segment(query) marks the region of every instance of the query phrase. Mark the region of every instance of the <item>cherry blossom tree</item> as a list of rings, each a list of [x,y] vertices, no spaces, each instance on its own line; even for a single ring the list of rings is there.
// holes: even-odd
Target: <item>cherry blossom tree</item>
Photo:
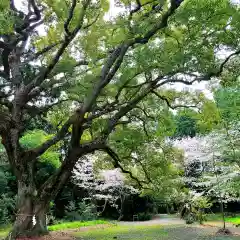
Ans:
[[[240,169],[239,164],[239,160],[235,158],[236,156],[235,148],[239,142],[240,136],[237,125],[232,125],[230,129],[226,132],[225,128],[216,130],[205,136],[200,136],[178,140],[173,143],[184,151],[184,156],[185,174],[184,181],[192,188],[197,189],[197,194],[201,193],[203,195],[218,198],[223,216],[224,229],[225,229],[224,204],[225,203],[233,201],[239,201],[240,194],[238,188],[236,188],[237,183],[239,183]]]
[[[79,162],[76,166],[73,171],[73,181],[78,187],[82,188],[88,192],[88,196],[83,200],[89,200],[97,205],[98,203],[104,201],[104,205],[99,207],[102,209],[98,213],[99,215],[103,213],[107,204],[107,203],[118,211],[119,215],[118,220],[121,220],[123,216],[123,208],[126,198],[131,195],[139,193],[139,191],[130,185],[126,183],[124,176],[118,169],[108,170],[102,170],[98,172],[99,173],[94,172],[94,160],[90,157],[86,157],[83,159],[79,160]]]

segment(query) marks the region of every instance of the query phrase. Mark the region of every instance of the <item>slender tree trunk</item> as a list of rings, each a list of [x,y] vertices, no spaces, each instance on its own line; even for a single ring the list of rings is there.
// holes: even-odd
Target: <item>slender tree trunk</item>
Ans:
[[[226,229],[225,214],[224,209],[223,196],[222,198],[220,183],[219,176],[216,170],[216,166],[214,157],[214,153],[213,156],[213,165],[216,178],[217,181],[218,191],[220,203],[220,210],[222,215],[223,225],[223,229]]]
[[[220,200],[220,210],[222,215],[223,225],[223,229],[226,229],[225,212],[224,211],[224,204],[222,200],[222,197]]]
[[[15,222],[11,231],[6,239],[9,240],[14,240],[20,237],[40,236],[41,235],[47,234],[46,215],[48,208],[49,204],[45,202],[40,202],[37,196],[35,189],[32,188],[31,184],[27,185],[23,183],[19,183],[18,186],[17,212]]]
[[[124,204],[125,200],[125,196],[120,196],[120,209],[119,214],[118,221],[121,221],[124,216],[123,213]]]
[[[170,205],[166,204],[166,208],[168,216],[170,213],[169,206]]]

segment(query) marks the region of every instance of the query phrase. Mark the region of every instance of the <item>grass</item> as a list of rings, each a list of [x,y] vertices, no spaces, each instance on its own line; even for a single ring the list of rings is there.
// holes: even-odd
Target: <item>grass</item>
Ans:
[[[218,213],[214,214],[214,213],[210,214],[207,214],[206,216],[206,220],[209,221],[221,221],[222,219],[222,215]]]
[[[93,226],[101,224],[105,224],[109,223],[109,222],[102,220],[96,220],[92,221],[88,221],[84,222],[79,221],[71,222],[62,223],[54,225],[49,226],[48,229],[50,231],[54,231],[70,229],[81,228],[79,227]]]
[[[0,239],[2,239],[7,236],[11,228],[9,227],[3,227],[5,228],[0,228]]]
[[[216,214],[208,214],[207,217],[207,221],[222,221],[222,215],[218,213]],[[225,218],[226,222],[232,223],[236,225],[240,224],[240,215],[239,215],[235,217],[227,217]]]
[[[78,240],[111,240],[115,239],[120,240],[196,240],[239,240],[239,236],[237,237],[220,237],[213,236],[213,232],[214,234],[216,229],[208,228],[203,229],[192,226],[179,226],[173,225],[169,226],[153,225],[125,225],[109,224],[109,222],[98,220],[97,221],[81,222],[74,222],[58,224],[50,227],[52,231],[61,230],[73,228],[79,228],[85,226],[94,226],[100,224],[106,224],[106,227],[91,228],[87,230],[76,232],[74,233]],[[6,228],[0,231],[0,239],[6,236],[8,232]]]
[[[118,226],[120,225],[99,229],[92,229],[90,231],[79,232],[74,235],[80,240],[111,240],[115,239],[120,240],[196,240],[194,239],[201,240],[239,240],[239,237],[214,236],[211,228],[210,229],[203,229],[191,227],[183,226],[165,226],[163,227],[159,225],[133,226],[135,225],[125,226]]]
[[[111,240],[115,239],[134,240],[159,240],[165,238],[163,237],[167,237],[167,233],[161,226],[157,225],[154,225],[150,226],[130,226],[132,227],[126,226],[112,226],[108,228],[98,229],[96,229],[89,231],[80,232],[74,235],[77,237],[84,240]]]
[[[105,224],[109,223],[109,222],[102,220],[96,220],[94,221],[90,221],[82,222],[78,221],[74,222],[67,222],[54,225],[48,226],[48,230],[51,231],[65,230],[70,229],[74,229],[82,227],[91,226],[93,226],[101,224]],[[0,239],[7,236],[8,232],[10,231],[11,227],[5,227],[1,229],[0,230]]]
[[[227,218],[226,217],[226,221],[231,223],[235,225],[239,225],[240,223],[240,216],[235,217]]]
[[[0,239],[6,237],[8,234],[9,230],[0,230]]]

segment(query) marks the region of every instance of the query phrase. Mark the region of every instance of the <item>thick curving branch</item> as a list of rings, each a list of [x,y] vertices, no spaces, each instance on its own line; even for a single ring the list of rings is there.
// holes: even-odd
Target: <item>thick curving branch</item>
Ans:
[[[213,76],[219,77],[223,71],[225,66],[233,56],[236,56],[240,54],[240,49],[236,51],[228,56],[221,64],[218,72],[214,74],[213,72],[214,75]]]
[[[117,168],[118,168],[124,173],[128,174],[132,180],[133,179],[137,183],[140,188],[144,188],[144,184],[149,184],[149,182],[144,181],[140,180],[132,174],[132,172],[128,170],[124,169],[124,168],[121,164],[120,158],[118,156],[109,146],[106,146],[101,150],[105,152],[112,158],[114,167]]]
[[[64,138],[69,131],[70,126],[73,124],[75,116],[73,115],[66,121],[60,129],[55,136],[43,143],[43,144],[36,148],[30,149],[30,150],[26,152],[26,154],[31,156],[30,160],[36,160],[37,157],[41,155],[49,149],[49,148],[57,143]]]
[[[196,105],[186,105],[182,104],[181,106],[181,104],[177,105],[171,105],[171,104],[167,97],[162,95],[161,95],[155,91],[153,89],[152,93],[155,95],[160,99],[166,102],[167,106],[172,109],[181,108],[195,108],[198,106]]]

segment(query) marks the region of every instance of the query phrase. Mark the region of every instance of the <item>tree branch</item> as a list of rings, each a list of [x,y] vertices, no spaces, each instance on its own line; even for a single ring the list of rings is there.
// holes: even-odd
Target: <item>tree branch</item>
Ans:
[[[72,20],[74,11],[75,10],[77,1],[76,0],[72,0],[72,4],[70,9],[69,12],[68,17],[65,23],[64,22],[64,27],[65,31],[68,36],[71,36],[71,33],[69,29],[69,25]]]
[[[40,199],[50,199],[54,198],[54,197],[69,178],[75,165],[81,157],[93,152],[97,150],[101,150],[104,146],[105,142],[101,140],[103,139],[96,139],[88,143],[83,144],[77,148],[71,149],[68,153],[62,164],[62,165],[55,174],[53,174],[50,178],[49,177],[45,183],[43,183],[39,190],[40,194]]]
[[[138,109],[139,109],[143,112],[146,117],[152,119],[150,120],[155,120],[155,118],[147,113],[147,111],[143,108],[139,106],[134,107]]]
[[[27,61],[28,61],[28,62],[36,59],[42,55],[48,52],[53,49],[57,46],[63,42],[61,41],[58,42],[53,44],[52,44],[48,46],[37,52],[30,57],[29,57]]]
[[[137,157],[129,156],[124,158],[128,159],[129,158],[134,160],[136,163],[140,164],[141,167],[144,172],[145,175],[148,182],[148,183],[152,183],[151,177],[150,176],[145,167],[141,161],[141,159],[140,161]]]
[[[139,179],[132,174],[132,172],[125,169],[124,168],[120,163],[121,162],[118,156],[110,147],[106,146],[102,149],[105,152],[112,158],[114,167],[117,168],[121,169],[122,172],[127,174],[129,175],[131,179],[135,180],[140,188],[143,188],[143,184],[148,184],[148,182],[139,180]]]
[[[145,44],[155,35],[157,31],[166,27],[167,27],[168,23],[168,20],[174,13],[179,6],[176,2],[176,0],[171,0],[171,5],[167,12],[162,16],[161,21],[157,21],[157,22],[154,27],[147,32],[143,37],[138,37],[134,39],[134,41],[133,46],[136,43]]]
[[[220,76],[223,71],[225,66],[232,57],[237,55],[240,54],[240,49],[231,54],[224,60],[220,66],[220,67],[218,72],[214,74],[215,73],[211,73],[213,74],[215,75],[212,75],[217,77]]]
[[[75,114],[68,119],[57,133],[55,136],[48,140],[38,147],[30,150],[25,153],[31,157],[30,159],[37,159],[35,158],[41,155],[45,152],[52,146],[59,142],[62,138],[63,139],[68,132],[69,131],[69,127],[71,126],[75,119]]]
[[[63,99],[61,100],[60,100],[56,102],[49,105],[47,105],[43,107],[39,107],[32,105],[34,106],[29,105],[25,105],[25,108],[32,117],[37,116],[35,115],[40,115],[45,113],[55,106],[56,106],[64,102],[66,102],[70,100],[68,99]]]
[[[81,10],[80,17],[78,24],[75,28],[71,33],[70,35],[65,36],[65,38],[57,52],[50,63],[44,71],[44,72],[39,74],[31,83],[27,85],[25,91],[28,93],[35,87],[40,85],[48,76],[59,61],[66,49],[75,37],[81,28],[82,26],[86,10],[90,2],[90,0],[86,0],[83,4],[83,6]],[[68,16],[68,20],[70,18],[71,21],[71,16]],[[69,15],[71,15],[71,11],[70,10]]]
[[[92,106],[97,98],[102,89],[110,82],[121,65],[124,57],[128,49],[136,43],[145,44],[146,44],[153,35],[159,30],[167,26],[167,22],[169,17],[174,13],[178,6],[174,3],[176,2],[172,0],[171,2],[171,6],[168,11],[164,14],[160,21],[149,31],[142,37],[138,38],[140,37],[135,38],[132,40],[128,40],[125,42],[121,44],[116,48],[115,49],[107,60],[102,69],[100,79],[98,83],[94,89],[92,94],[87,98],[85,100],[82,108],[81,111],[83,115],[88,111],[89,111]]]
[[[36,4],[35,0],[28,0],[30,4],[34,11],[35,17],[31,19],[29,19],[30,24],[32,22],[34,22],[39,21],[41,18],[41,13],[39,9]]]
[[[100,13],[98,13],[95,19],[90,23],[85,26],[83,26],[83,29],[87,29],[97,22],[98,19],[100,15]]]
[[[140,0],[136,0],[136,7],[134,9],[130,10],[130,20],[132,17],[132,15],[140,10],[141,10],[141,8],[149,4],[156,2],[157,0],[150,1],[143,4],[141,4]]]
[[[141,121],[142,123],[143,129],[145,133],[149,140],[150,136],[148,133],[145,120],[141,117],[134,114],[132,114],[130,115]]]
[[[136,12],[140,10],[142,6],[140,2],[140,0],[136,0],[136,4],[137,4],[136,8],[132,9],[130,12],[130,16],[131,16]]]
[[[167,98],[167,97],[161,95],[156,92],[157,91],[152,90],[152,93],[158,97],[159,98],[166,102],[168,107],[172,109],[181,108],[195,108],[198,106],[194,105],[178,105],[172,106]]]

